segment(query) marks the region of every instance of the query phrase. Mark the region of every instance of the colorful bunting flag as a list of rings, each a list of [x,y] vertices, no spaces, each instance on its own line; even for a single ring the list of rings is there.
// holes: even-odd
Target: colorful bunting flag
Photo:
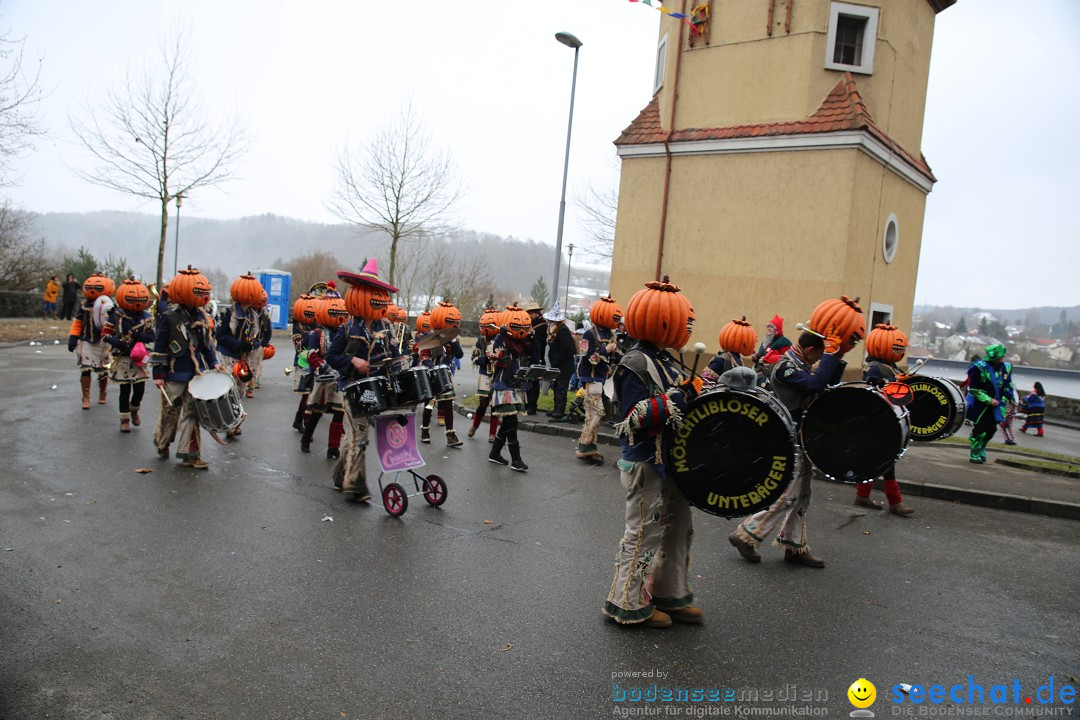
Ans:
[[[654,8],[670,17],[680,20],[688,25],[694,32],[698,32],[698,28],[694,24],[690,22],[688,15],[680,12],[676,12],[663,5],[662,0],[629,0],[630,3],[639,2]]]

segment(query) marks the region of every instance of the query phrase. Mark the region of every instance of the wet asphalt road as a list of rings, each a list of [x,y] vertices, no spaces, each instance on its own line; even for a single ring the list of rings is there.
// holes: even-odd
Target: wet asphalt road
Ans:
[[[810,513],[811,541],[829,567],[818,571],[785,565],[780,550],[766,547],[761,565],[745,563],[726,542],[734,523],[695,512],[694,586],[708,623],[665,630],[621,629],[601,620],[622,522],[623,504],[616,470],[579,466],[566,439],[523,433],[526,476],[486,462],[487,443],[477,437],[460,450],[424,446],[429,467],[447,480],[450,499],[438,510],[413,497],[405,516],[394,520],[378,505],[351,505],[331,489],[329,463],[322,453],[301,454],[290,423],[295,405],[280,357],[270,362],[261,394],[246,404],[250,415],[239,443],[205,451],[211,469],[200,472],[157,457],[150,441],[158,398],[149,391],[143,426],[128,436],[118,433],[115,387],[106,405],[79,410],[77,372],[63,347],[0,349],[0,448],[5,466],[0,481],[0,718],[583,718],[612,716],[612,683],[769,690],[813,691],[833,717],[852,711],[844,692],[860,676],[878,685],[877,716],[890,715],[889,688],[896,683],[1013,682],[1032,689],[1050,679],[1080,687],[1080,522],[919,499],[914,520],[863,512],[850,506],[851,488],[817,483]],[[633,679],[617,673],[658,671],[667,676]],[[673,704],[683,716],[704,703]],[[325,420],[312,449],[325,448]]]

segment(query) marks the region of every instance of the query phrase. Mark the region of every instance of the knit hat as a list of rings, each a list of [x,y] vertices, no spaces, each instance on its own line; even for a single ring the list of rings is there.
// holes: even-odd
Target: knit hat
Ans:
[[[995,362],[1003,358],[1007,351],[1006,346],[999,344],[993,344],[985,348],[985,359],[990,362]]]
[[[776,329],[777,335],[783,335],[783,318],[776,314],[770,322]]]

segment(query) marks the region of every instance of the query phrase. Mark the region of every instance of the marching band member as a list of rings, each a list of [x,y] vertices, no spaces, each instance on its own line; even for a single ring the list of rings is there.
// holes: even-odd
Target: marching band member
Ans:
[[[85,410],[90,408],[91,372],[97,373],[98,379],[99,393],[98,404],[105,404],[108,380],[108,371],[106,361],[110,348],[102,339],[103,322],[94,321],[94,303],[100,297],[110,297],[114,291],[115,285],[111,279],[98,273],[92,273],[83,284],[84,301],[76,315],[69,330],[68,349],[70,353],[78,350],[77,356],[81,372],[82,403],[81,407]]]
[[[565,317],[556,298],[548,312],[543,315],[548,324],[548,332],[546,340],[547,366],[559,370],[559,375],[552,383],[554,409],[548,414],[552,422],[567,422],[571,419],[566,415],[567,405],[567,394],[571,378],[575,370],[575,357],[577,351],[572,332],[565,322]]]
[[[604,386],[613,369],[618,363],[622,355],[618,345],[615,331],[623,323],[622,308],[609,297],[602,297],[594,303],[590,310],[591,325],[582,336],[579,352],[580,356],[577,368],[578,381],[584,389],[584,402],[585,418],[575,454],[578,458],[595,465],[603,465],[604,459],[596,445],[597,432],[605,415],[604,398]]]
[[[351,285],[344,300],[352,320],[334,335],[324,360],[340,374],[340,389],[350,381],[367,377],[377,372],[374,367],[399,354],[384,319],[389,303],[389,293],[398,290],[379,279],[377,261],[372,257],[359,274],[339,272],[338,277]],[[345,451],[334,466],[333,475],[335,488],[358,501],[367,501],[372,498],[366,482],[366,456],[368,421],[366,416],[352,414],[350,405],[345,403]]]
[[[457,338],[434,349],[420,349],[419,343],[436,331],[431,324],[421,326],[421,320],[426,314],[421,314],[417,320],[417,331],[413,338],[413,356],[417,359],[417,364],[429,368],[442,364],[449,365],[454,358],[463,358],[463,351]],[[447,447],[460,447],[463,443],[458,437],[454,429],[454,421],[453,398],[433,399],[438,412],[438,416],[445,424],[445,435]],[[423,408],[420,443],[430,443],[430,431],[429,427],[432,415],[431,403]]]
[[[492,414],[500,418],[500,424],[488,458],[491,463],[510,466],[513,471],[526,472],[529,467],[522,461],[518,432],[518,414],[525,411],[525,381],[516,378],[519,369],[534,356],[530,341],[534,334],[530,317],[521,307],[512,306],[506,312],[505,322],[492,342],[489,357],[492,370]],[[509,449],[511,461],[507,461],[500,453],[505,445]]]
[[[300,397],[297,411],[294,416],[293,428],[302,433],[307,419],[307,404],[310,391],[313,387],[314,373],[307,360],[306,342],[309,335],[317,324],[316,310],[319,297],[306,293],[299,297],[293,309],[292,338],[294,347],[294,358],[293,367],[296,375],[293,393]]]
[[[974,361],[967,370],[967,394],[968,404],[966,417],[974,424],[969,437],[969,462],[979,464],[986,463],[986,446],[995,433],[999,424],[1004,420],[1005,404],[1016,401],[1011,372],[1011,364],[1005,361],[1006,347],[1000,344],[992,344],[985,349],[984,358]]]
[[[247,273],[235,279],[230,288],[233,305],[222,312],[216,331],[218,349],[226,363],[246,363],[251,376],[246,380],[247,372],[235,378],[240,390],[248,398],[252,398],[255,372],[261,362],[262,352],[262,323],[260,310],[263,290],[253,275]],[[239,427],[229,433],[233,435],[240,435]]]
[[[490,343],[499,332],[499,328],[495,321],[499,311],[493,306],[487,308],[481,317],[479,325],[481,333],[472,354],[472,362],[477,366],[478,374],[478,385],[477,394],[480,398],[470,427],[468,431],[468,437],[473,438],[482,421],[491,401],[491,363],[488,353]],[[498,425],[498,418],[492,412],[489,422],[489,443],[494,443]]]
[[[154,383],[165,394],[154,439],[160,457],[168,457],[171,442],[179,436],[176,457],[182,460],[183,466],[205,470],[209,464],[201,458],[201,443],[198,421],[188,389],[189,382],[198,374],[222,368],[217,359],[211,317],[202,309],[210,299],[211,285],[198,270],[189,266],[170,282],[170,306],[158,318],[152,358]]]
[[[324,413],[332,413],[326,454],[329,459],[340,458],[340,441],[344,431],[344,411],[341,392],[338,386],[338,375],[324,360],[334,337],[350,317],[344,301],[336,290],[328,290],[324,296],[316,301],[316,314],[319,324],[306,334],[307,363],[315,374],[313,386],[309,394],[306,409],[308,413],[300,443],[302,452],[309,453],[315,429]]]
[[[675,486],[663,463],[660,446],[662,432],[668,425],[679,426],[687,402],[697,395],[700,380],[684,380],[672,357],[663,351],[669,346],[683,346],[690,335],[690,305],[664,275],[663,281],[652,281],[632,297],[627,310],[628,331],[638,341],[621,359],[614,372],[615,400],[623,419],[616,428],[621,440],[620,481],[626,493],[625,529],[616,554],[615,572],[602,613],[622,626],[641,625],[653,628],[669,628],[673,619],[687,623],[702,623],[705,613],[692,605],[694,598],[689,581],[690,551],[694,525],[688,500]]]
[[[907,337],[894,327],[878,324],[871,332],[867,339],[868,364],[864,368],[863,379],[872,384],[880,386],[908,377],[896,364],[905,356],[907,345]],[[902,496],[896,477],[894,463],[885,470],[882,477],[884,492],[889,504],[888,512],[903,517],[910,517],[915,510],[904,504]],[[855,505],[877,510],[882,510],[881,504],[871,499],[872,482],[856,484],[856,494]],[[887,330],[892,336],[892,343],[885,347],[878,347],[885,344],[874,334],[881,334]]]
[[[111,380],[119,385],[119,405],[121,432],[130,432],[130,425],[140,426],[141,422],[139,413],[147,379],[149,374],[145,365],[148,347],[152,347],[155,339],[154,319],[146,309],[150,301],[149,290],[132,276],[122,283],[116,291],[116,305],[111,312],[104,340],[112,346]]]
[[[777,525],[782,524],[775,543],[785,548],[785,562],[818,568],[824,568],[824,561],[812,555],[807,542],[806,513],[810,504],[813,466],[804,451],[796,459],[795,476],[787,489],[770,507],[744,519],[728,539],[741,555],[750,562],[760,562],[761,557],[756,548]],[[813,332],[805,331],[772,368],[772,390],[787,409],[797,424],[801,422],[803,408],[818,394],[841,379],[846,364],[842,359],[845,352],[838,337],[831,334],[825,339]]]

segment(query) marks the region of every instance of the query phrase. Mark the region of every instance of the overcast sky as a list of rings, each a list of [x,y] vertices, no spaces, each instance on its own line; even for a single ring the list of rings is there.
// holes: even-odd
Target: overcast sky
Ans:
[[[1,0],[0,26],[26,38],[26,65],[42,57],[42,80],[49,93],[41,112],[52,133],[20,165],[22,183],[7,194],[25,209],[42,212],[116,209],[155,213],[155,205],[85,184],[68,169],[87,162],[68,129],[67,116],[99,101],[108,87],[121,81],[125,68],[158,62],[160,41],[184,27],[189,41],[191,68],[206,108],[221,118],[234,112],[244,119],[254,141],[235,182],[195,193],[184,202],[184,217],[233,218],[266,213],[337,223],[324,204],[334,184],[333,155],[341,144],[359,142],[411,100],[438,142],[451,149],[469,191],[461,212],[463,225],[476,230],[555,243],[574,52],[554,40],[554,32],[570,31],[581,40],[564,244],[583,240],[582,214],[572,203],[588,187],[615,184],[612,141],[649,101],[658,24],[675,22],[649,7],[624,0],[578,0],[560,3],[335,2],[124,0],[84,3],[67,0]],[[1080,3],[1075,0],[962,0],[938,16],[922,149],[939,180],[928,200],[916,302],[991,307],[1080,304],[1080,234],[1069,218],[1080,194],[1080,135],[1074,131],[1080,109]]]

